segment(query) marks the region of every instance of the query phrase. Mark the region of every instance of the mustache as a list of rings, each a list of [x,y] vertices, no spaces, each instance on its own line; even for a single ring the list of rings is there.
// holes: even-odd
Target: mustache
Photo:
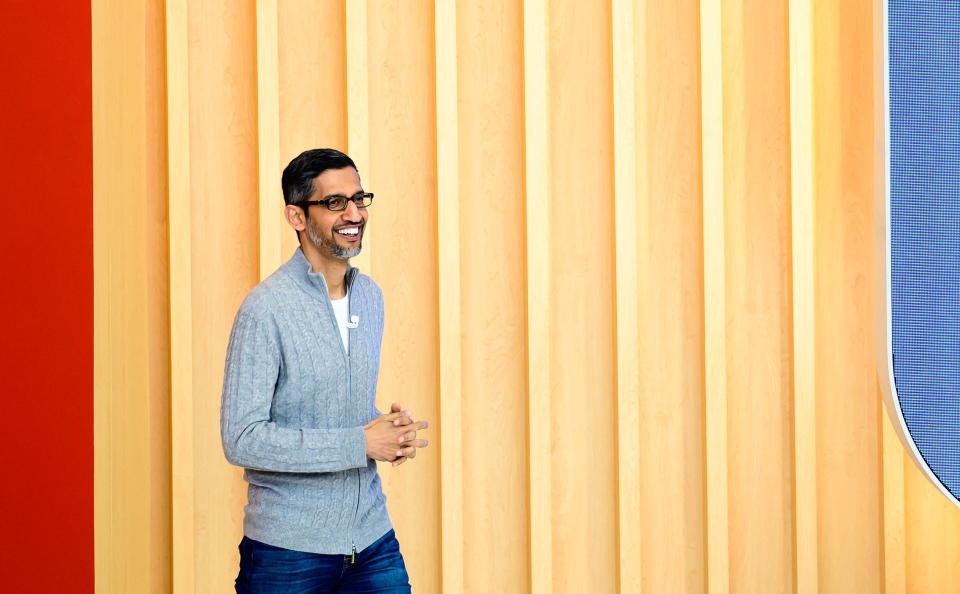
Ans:
[[[350,227],[359,226],[362,230],[365,226],[365,221],[361,221],[351,222],[346,223],[342,225],[331,227],[335,231],[343,228]]]

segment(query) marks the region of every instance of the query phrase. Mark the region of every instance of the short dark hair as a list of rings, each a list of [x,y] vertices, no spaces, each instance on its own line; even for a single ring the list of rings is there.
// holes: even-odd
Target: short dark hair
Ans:
[[[284,200],[287,205],[299,204],[308,199],[314,193],[313,180],[328,169],[339,169],[350,167],[357,169],[355,164],[349,156],[337,150],[328,148],[312,149],[303,152],[292,160],[283,171],[281,181]]]

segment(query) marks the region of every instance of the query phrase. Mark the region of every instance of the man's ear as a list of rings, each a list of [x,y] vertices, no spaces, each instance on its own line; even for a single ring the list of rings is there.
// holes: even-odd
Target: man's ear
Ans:
[[[285,205],[285,217],[289,225],[297,231],[302,231],[306,229],[306,221],[305,214],[300,207],[292,205]]]

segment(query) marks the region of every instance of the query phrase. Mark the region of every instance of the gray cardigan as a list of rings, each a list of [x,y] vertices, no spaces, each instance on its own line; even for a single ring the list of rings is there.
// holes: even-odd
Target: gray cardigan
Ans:
[[[350,554],[364,549],[391,529],[375,461],[367,458],[363,426],[379,414],[374,405],[383,327],[383,295],[377,284],[354,268],[348,268],[346,281],[351,315],[359,317],[358,327],[349,330],[349,357],[344,349],[324,277],[313,270],[299,247],[292,258],[248,293],[235,318],[227,352],[221,406],[221,439],[228,462],[245,468],[244,477],[248,484],[248,503],[245,508],[244,533],[249,538],[288,549],[324,554]]]

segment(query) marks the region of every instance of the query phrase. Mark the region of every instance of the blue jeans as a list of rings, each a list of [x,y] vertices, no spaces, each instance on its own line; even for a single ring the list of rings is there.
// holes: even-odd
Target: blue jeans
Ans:
[[[327,555],[295,551],[274,546],[244,537],[239,545],[240,555],[240,570],[235,584],[237,594],[312,593],[338,593],[347,594],[374,593],[407,594],[411,592],[408,575],[394,530],[390,531],[363,551],[358,552],[352,564],[350,555]]]

